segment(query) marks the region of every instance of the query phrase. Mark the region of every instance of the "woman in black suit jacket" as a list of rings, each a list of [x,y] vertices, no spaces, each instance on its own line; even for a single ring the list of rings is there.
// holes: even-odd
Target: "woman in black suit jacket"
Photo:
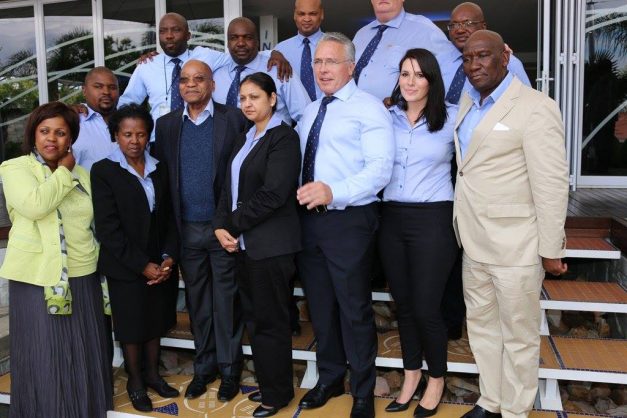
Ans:
[[[215,234],[226,251],[237,253],[236,272],[246,325],[250,339],[260,392],[249,398],[263,403],[252,414],[256,417],[267,417],[275,414],[293,398],[290,318],[288,309],[291,298],[289,281],[295,272],[294,255],[301,249],[300,230],[297,209],[296,192],[301,161],[299,138],[295,131],[274,114],[276,106],[276,87],[271,77],[264,73],[254,73],[243,79],[240,86],[241,108],[246,117],[256,125],[239,137],[230,160],[224,188],[214,221]]]
[[[152,405],[145,388],[151,386],[161,397],[177,397],[179,392],[167,384],[158,374],[159,346],[161,336],[176,324],[176,300],[178,284],[176,280],[168,280],[178,253],[178,244],[168,185],[167,168],[147,153],[146,148],[153,126],[153,121],[148,111],[136,104],[120,107],[110,118],[109,131],[119,146],[113,153],[93,166],[91,172],[96,235],[100,243],[98,270],[108,278],[115,334],[122,345],[126,369],[128,373],[127,391],[134,407],[141,411],[152,411]]]

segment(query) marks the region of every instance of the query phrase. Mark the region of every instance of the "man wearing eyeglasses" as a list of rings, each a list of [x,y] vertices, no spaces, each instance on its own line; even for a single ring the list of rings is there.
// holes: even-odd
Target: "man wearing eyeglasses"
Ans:
[[[302,209],[301,221],[303,249],[298,258],[299,273],[303,282],[311,318],[318,344],[316,351],[319,376],[318,384],[301,399],[300,408],[307,409],[322,407],[331,397],[344,394],[343,380],[348,362],[350,366],[350,384],[353,403],[350,418],[374,418],[373,392],[376,378],[375,364],[377,342],[369,278],[372,244],[378,224],[376,203],[378,193],[390,180],[395,150],[391,116],[379,99],[358,88],[353,79],[355,64],[355,50],[351,41],[341,33],[325,33],[315,51],[313,65],[316,80],[324,96],[307,107],[297,127],[303,156],[301,186],[296,193]]]
[[[449,37],[457,50],[453,52],[452,60],[455,71],[454,76],[447,92],[446,99],[449,103],[456,104],[458,103],[463,92],[468,91],[472,87],[463,71],[462,62],[462,52],[467,40],[474,32],[487,28],[482,9],[476,4],[472,2],[464,2],[455,7],[451,14],[450,20],[447,26]],[[510,58],[508,66],[508,71],[514,75],[527,86],[531,86],[529,79],[520,60],[510,53]]]
[[[224,181],[227,163],[237,136],[247,127],[242,114],[237,108],[217,104],[212,99],[214,84],[211,70],[205,62],[192,59],[183,64],[177,86],[183,101],[183,106],[157,119],[154,153],[157,160],[167,163],[174,215],[182,245],[180,262],[186,293],[186,304],[190,317],[196,353],[194,361],[194,377],[186,389],[185,397],[190,399],[199,397],[207,391],[206,387],[221,373],[221,383],[217,396],[219,401],[226,402],[238,394],[242,363],[241,340],[243,326],[240,322],[236,301],[237,287],[234,274],[235,261],[232,255],[224,251],[215,237],[211,223]]]

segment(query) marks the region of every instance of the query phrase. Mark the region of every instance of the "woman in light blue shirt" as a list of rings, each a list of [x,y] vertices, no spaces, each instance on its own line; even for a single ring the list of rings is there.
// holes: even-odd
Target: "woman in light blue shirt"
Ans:
[[[410,49],[401,60],[399,81],[392,95],[391,113],[393,118],[396,150],[392,179],[384,191],[379,246],[382,263],[396,305],[405,373],[404,384],[398,398],[387,406],[386,412],[406,411],[414,394],[421,398],[413,417],[427,417],[435,414],[444,390],[444,376],[447,364],[447,329],[440,312],[441,302],[447,280],[459,251],[452,227],[453,193],[451,174],[451,162],[454,150],[453,134],[456,108],[447,107],[444,98],[444,86],[438,64],[432,53],[424,49]],[[429,379],[426,385],[421,372],[423,353],[429,368]]]

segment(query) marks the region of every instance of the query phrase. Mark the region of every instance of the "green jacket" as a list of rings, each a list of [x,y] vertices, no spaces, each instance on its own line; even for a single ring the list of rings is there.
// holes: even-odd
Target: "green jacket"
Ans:
[[[55,285],[60,279],[62,265],[59,230],[59,222],[56,209],[77,185],[77,179],[91,196],[91,191],[88,172],[77,164],[71,173],[66,167],[60,167],[53,172],[46,181],[46,168],[31,154],[6,161],[0,165],[0,169],[8,213],[12,223],[4,262],[0,268],[0,277],[41,286]],[[95,267],[86,268],[95,272]],[[89,271],[81,272],[89,275]],[[64,224],[68,223],[64,217]]]

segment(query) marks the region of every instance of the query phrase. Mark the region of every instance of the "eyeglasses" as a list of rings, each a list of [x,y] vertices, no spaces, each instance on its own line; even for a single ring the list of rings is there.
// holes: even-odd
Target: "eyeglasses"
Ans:
[[[456,22],[450,23],[446,26],[449,31],[454,30],[458,30],[463,28],[466,29],[473,28],[478,25],[482,23],[484,23],[484,21],[475,21],[465,20],[467,21],[460,22]]]
[[[334,67],[345,62],[353,61],[349,59],[348,59],[337,61],[339,60],[331,59],[314,59],[313,62],[313,66],[316,67],[320,67],[324,64],[325,66]]]
[[[204,82],[209,79],[207,78],[209,77],[201,76],[195,76],[191,77],[181,77],[179,81],[180,84],[188,84],[191,80],[192,82],[193,80],[194,84],[199,84]]]

